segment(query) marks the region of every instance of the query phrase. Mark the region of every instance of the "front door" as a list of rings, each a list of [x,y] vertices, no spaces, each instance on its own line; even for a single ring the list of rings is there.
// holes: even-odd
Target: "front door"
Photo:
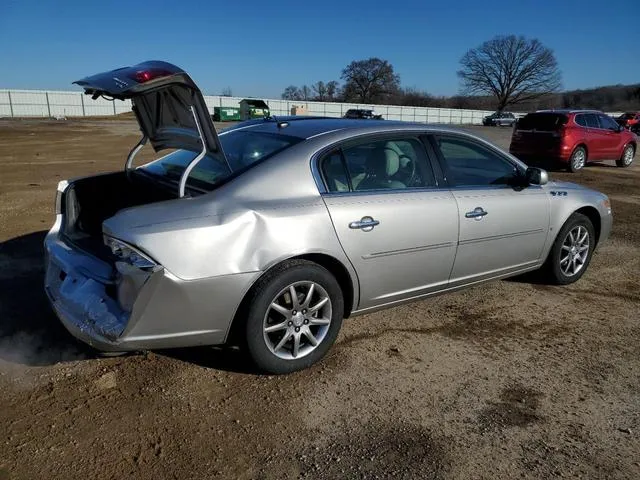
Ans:
[[[455,256],[458,231],[458,210],[456,202],[448,188],[439,189],[424,147],[418,137],[396,136],[357,141],[337,148],[319,161],[327,191],[323,196],[339,239],[358,276],[360,284],[360,310],[422,295],[446,287]]]
[[[540,262],[549,227],[549,195],[543,186],[514,187],[514,180],[520,167],[496,149],[470,138],[459,135],[434,136],[434,146],[438,149],[440,157],[459,210],[459,235],[457,252],[450,280],[450,287],[517,271]]]
[[[603,158],[610,160],[616,159],[620,156],[622,148],[622,139],[621,130],[618,124],[610,117],[604,114],[598,114],[598,120],[600,125],[602,138],[603,154]]]

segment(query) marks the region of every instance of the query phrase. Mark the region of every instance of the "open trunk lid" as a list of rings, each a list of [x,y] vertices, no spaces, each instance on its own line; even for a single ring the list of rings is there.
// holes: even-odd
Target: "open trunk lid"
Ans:
[[[143,134],[150,142],[156,151],[167,149],[184,149],[196,152],[223,152],[202,94],[188,74],[180,68],[167,62],[157,61],[148,61],[136,65],[96,74],[74,82],[95,98],[102,96],[118,99],[132,99],[133,109]]]

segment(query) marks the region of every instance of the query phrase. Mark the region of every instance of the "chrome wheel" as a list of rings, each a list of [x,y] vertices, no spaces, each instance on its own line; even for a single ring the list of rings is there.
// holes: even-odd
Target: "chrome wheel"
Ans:
[[[579,225],[569,231],[562,244],[560,258],[560,268],[563,274],[568,277],[572,277],[582,270],[587,260],[589,253],[589,233],[586,227]]]
[[[630,165],[632,163],[634,156],[634,150],[632,146],[627,146],[624,151],[622,159],[623,164],[626,166]]]
[[[317,283],[309,281],[302,281],[290,285],[281,290],[272,301],[264,317],[263,326],[263,334],[266,345],[273,354],[282,359],[289,360],[304,357],[316,349],[326,337],[331,323],[332,313],[332,305],[327,291]]]
[[[582,169],[585,165],[586,161],[586,154],[583,148],[579,148],[572,154],[572,167],[573,171]]]

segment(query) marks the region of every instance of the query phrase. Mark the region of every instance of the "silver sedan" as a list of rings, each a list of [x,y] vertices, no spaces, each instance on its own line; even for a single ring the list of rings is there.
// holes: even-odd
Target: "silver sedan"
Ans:
[[[77,81],[89,95],[131,100],[143,137],[131,151],[123,171],[61,182],[58,188],[55,223],[46,238],[46,292],[61,321],[74,336],[104,352],[111,352],[232,343],[241,345],[261,370],[281,374],[310,366],[325,355],[336,338],[344,318],[539,269],[550,283],[567,284],[578,280],[586,271],[594,249],[608,237],[613,222],[609,200],[604,194],[573,184],[549,181],[545,171],[528,166],[484,140],[465,132],[420,124],[305,117],[270,118],[248,121],[217,134],[200,91],[184,71],[165,62],[148,62]],[[158,152],[169,148],[171,152],[150,163],[134,167],[135,154],[148,143]]]

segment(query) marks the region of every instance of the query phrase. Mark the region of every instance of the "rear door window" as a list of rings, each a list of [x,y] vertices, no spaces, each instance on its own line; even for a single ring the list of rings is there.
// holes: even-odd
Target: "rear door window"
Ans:
[[[600,125],[600,128],[610,130],[616,130],[618,129],[618,125],[613,119],[606,115],[600,114],[597,117],[599,121]]]
[[[362,191],[387,189],[394,190],[400,190],[416,188],[437,188],[436,180],[424,147],[418,138],[393,138],[384,140],[370,140],[348,145],[341,149],[334,150],[323,158],[321,162],[321,170],[328,192]]]
[[[579,114],[580,115],[576,115],[575,120],[576,124],[577,124],[583,127],[587,127],[587,125],[585,115]]]

